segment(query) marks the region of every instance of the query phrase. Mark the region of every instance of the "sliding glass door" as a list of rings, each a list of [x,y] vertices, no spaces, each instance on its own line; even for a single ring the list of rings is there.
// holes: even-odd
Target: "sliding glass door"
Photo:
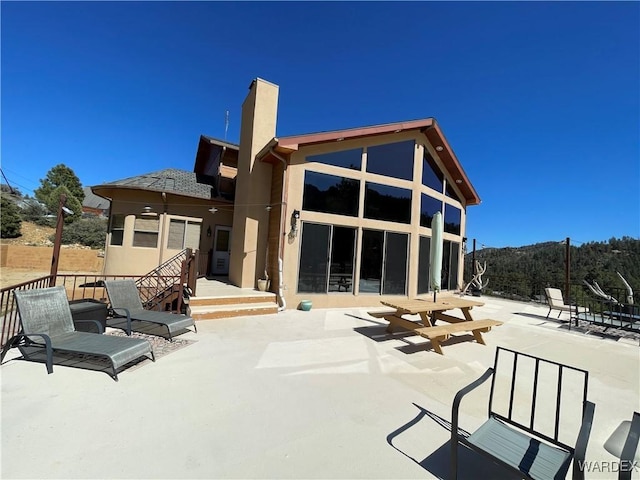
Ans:
[[[302,230],[298,282],[298,292],[302,293],[353,292],[354,258],[356,232],[355,228],[309,223],[304,222]]]
[[[408,242],[408,234],[363,229],[359,290],[360,293],[394,294],[406,295],[406,289]]]

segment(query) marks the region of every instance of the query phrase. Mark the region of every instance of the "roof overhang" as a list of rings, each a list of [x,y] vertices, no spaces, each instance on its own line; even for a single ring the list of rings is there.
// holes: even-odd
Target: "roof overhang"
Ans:
[[[339,142],[349,139],[355,139],[417,130],[426,136],[429,142],[433,146],[447,171],[464,197],[467,205],[477,205],[481,202],[480,198],[461,165],[439,126],[434,118],[425,119],[341,130],[324,132],[278,138],[273,139],[258,153],[257,158],[262,161],[273,163],[279,161],[273,153],[288,158],[294,152],[305,146],[333,142]]]

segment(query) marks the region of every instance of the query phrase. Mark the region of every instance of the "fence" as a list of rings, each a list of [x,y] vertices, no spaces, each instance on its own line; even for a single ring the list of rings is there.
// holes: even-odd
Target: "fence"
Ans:
[[[0,320],[2,328],[0,335],[0,346],[3,347],[8,340],[20,331],[19,316],[13,293],[17,290],[28,290],[49,287],[55,285],[62,285],[65,289],[69,300],[92,299],[107,303],[108,299],[104,281],[130,278],[136,280],[142,302],[147,309],[153,309],[173,311],[182,311],[183,285],[189,286],[195,295],[196,274],[198,259],[198,253],[187,249],[144,276],[121,275],[81,274],[61,274],[54,276],[49,275],[15,285],[0,289]],[[171,269],[171,264],[176,267]]]

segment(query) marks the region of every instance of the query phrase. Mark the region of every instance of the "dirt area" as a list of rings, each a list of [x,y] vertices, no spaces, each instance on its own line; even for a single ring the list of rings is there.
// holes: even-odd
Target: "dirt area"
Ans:
[[[21,229],[22,236],[11,239],[0,239],[0,244],[24,245],[43,246],[53,246],[53,242],[48,239],[55,234],[55,228],[37,225],[29,222],[22,222]]]
[[[53,247],[53,243],[50,239],[55,233],[55,228],[37,225],[29,222],[22,222],[21,230],[22,236],[11,239],[0,239],[0,244]],[[6,287],[42,277],[49,274],[49,269],[0,267],[0,288]],[[89,247],[69,245],[64,245],[60,248],[67,249],[87,249]],[[59,274],[85,273],[74,271],[64,271],[60,270]]]

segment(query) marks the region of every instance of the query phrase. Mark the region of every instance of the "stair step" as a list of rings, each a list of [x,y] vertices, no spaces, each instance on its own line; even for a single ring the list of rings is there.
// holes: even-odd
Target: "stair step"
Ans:
[[[209,305],[194,306],[190,305],[190,316],[196,320],[207,320],[240,316],[274,314],[278,312],[278,305],[274,302],[264,302],[262,303],[256,303],[228,304],[211,306]]]
[[[260,293],[256,292],[255,294],[247,295],[234,295],[214,296],[206,297],[202,296],[192,297],[188,300],[191,306],[206,306],[229,305],[256,303],[276,302],[276,295],[273,293]]]

